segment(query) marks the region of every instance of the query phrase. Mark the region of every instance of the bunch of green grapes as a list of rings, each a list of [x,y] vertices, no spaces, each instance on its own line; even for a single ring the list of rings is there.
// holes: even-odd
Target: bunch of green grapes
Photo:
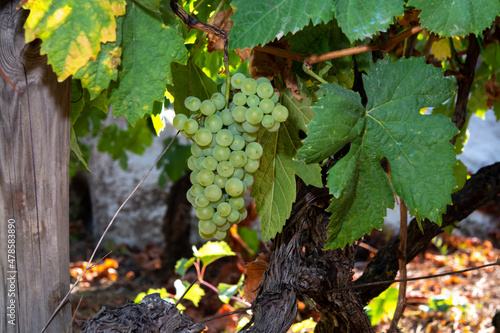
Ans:
[[[215,238],[222,241],[231,226],[245,219],[247,215],[244,198],[245,191],[254,183],[253,173],[258,170],[263,149],[258,140],[259,134],[266,130],[273,132],[278,131],[280,124],[288,118],[289,110],[278,102],[278,97],[268,79],[264,78],[257,79],[247,78],[239,72],[231,77],[231,102],[227,109],[225,97],[220,93],[213,94],[211,99],[202,101],[192,96],[186,98],[184,104],[191,112],[190,118],[183,114],[178,114],[174,117],[173,125],[184,136],[193,140],[191,155],[188,160],[188,167],[192,171],[190,177],[192,185],[187,194],[187,199],[195,208],[195,213],[199,220],[198,225],[200,235],[206,239]],[[225,93],[225,83],[220,90]]]
[[[340,85],[345,88],[349,88],[348,89],[352,88],[353,80],[351,77],[353,75],[349,75],[347,72],[343,71],[345,72],[339,72],[333,75],[330,75],[330,74],[326,77],[326,81],[330,83],[336,83]]]

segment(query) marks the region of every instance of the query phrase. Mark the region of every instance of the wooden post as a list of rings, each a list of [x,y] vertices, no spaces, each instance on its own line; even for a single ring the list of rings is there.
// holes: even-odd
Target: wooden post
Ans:
[[[0,4],[0,68],[6,76],[0,74],[0,332],[40,332],[69,288],[69,203],[68,198],[69,182],[68,165],[69,161],[71,84],[70,80],[60,83],[43,56],[39,54],[40,40],[25,45],[23,25],[29,12],[16,9],[20,0],[2,0]],[[46,332],[67,332],[71,322],[70,304],[67,304],[54,320]],[[20,93],[16,92],[6,78],[7,77]]]

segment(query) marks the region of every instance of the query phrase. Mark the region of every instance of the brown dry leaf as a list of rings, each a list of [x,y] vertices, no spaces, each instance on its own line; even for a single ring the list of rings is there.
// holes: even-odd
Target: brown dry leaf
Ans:
[[[283,75],[284,81],[286,85],[291,91],[295,98],[300,101],[302,98],[300,95],[300,91],[297,82],[295,74],[293,73],[289,67],[285,67],[284,73]]]
[[[490,110],[493,106],[493,104],[498,102],[500,97],[500,90],[495,73],[493,72],[492,71],[491,77],[486,83],[485,81],[484,87],[485,93],[487,97],[487,106]]]
[[[251,303],[255,298],[257,294],[257,289],[261,283],[262,277],[269,263],[269,259],[262,253],[260,253],[257,258],[253,261],[247,264],[244,283],[244,299]]]
[[[233,9],[228,10],[219,12],[215,17],[212,25],[225,31],[229,32],[234,23],[230,18],[233,13]],[[220,36],[211,33],[207,33],[207,48],[208,52],[212,52],[215,50],[224,50],[224,39]]]
[[[422,10],[408,9],[410,10],[405,10],[404,15],[402,18],[398,19],[398,21],[399,25],[405,28],[410,28],[417,25],[419,22],[419,18],[418,16],[421,11]]]
[[[285,59],[281,57],[253,49],[250,55],[249,62],[249,71],[250,75],[254,78],[265,77],[271,80],[280,73],[284,73],[286,67],[291,68],[292,62],[290,59]],[[286,43],[270,43],[265,46],[287,50],[290,48]]]
[[[252,49],[248,48],[245,48],[242,50],[238,48],[235,51],[239,56],[242,62],[246,61],[250,56]]]

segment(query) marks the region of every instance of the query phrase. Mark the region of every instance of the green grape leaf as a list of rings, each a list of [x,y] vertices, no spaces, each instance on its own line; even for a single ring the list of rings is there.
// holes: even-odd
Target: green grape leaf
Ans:
[[[79,69],[73,77],[76,79],[81,79],[82,85],[83,87],[87,88],[90,94],[90,99],[94,99],[100,94],[102,90],[107,88],[112,80],[117,80],[118,74],[118,67],[121,63],[122,47],[121,49],[122,33],[122,25],[123,21],[121,17],[117,19],[118,26],[116,32],[116,42],[110,42],[103,44],[101,50],[98,54],[96,59],[89,60],[85,66]]]
[[[201,288],[199,284],[194,284],[184,296],[183,299],[192,301],[197,308],[201,299],[205,295],[205,291]],[[188,282],[178,279],[174,281],[174,285],[176,292],[175,298],[176,300],[180,299],[190,284]]]
[[[310,132],[297,156],[308,162],[321,160],[337,152],[347,144],[351,144],[349,153],[328,171],[327,185],[334,197],[328,210],[332,213],[329,236],[326,247],[331,249],[343,247],[375,228],[381,228],[386,208],[394,206],[393,189],[405,202],[412,214],[440,223],[442,214],[451,200],[451,193],[455,185],[453,166],[457,163],[450,140],[458,131],[449,118],[442,115],[422,115],[419,111],[424,107],[436,107],[453,95],[454,82],[444,77],[442,70],[425,64],[422,58],[402,59],[392,64],[387,58],[372,65],[363,80],[368,102],[363,111],[359,96],[335,84],[320,86],[324,94],[314,108],[317,115],[308,127]],[[380,160],[385,157],[388,161],[391,173],[392,187],[380,164]]]
[[[288,42],[291,51],[303,54],[319,54],[342,49],[349,48],[351,44],[338,25],[337,20],[334,19],[325,24],[323,23],[316,25],[309,24],[301,30],[289,37]],[[343,69],[352,68],[352,57],[343,57],[327,61],[327,62],[331,64],[339,71]]]
[[[152,12],[155,13],[159,13],[160,11],[160,5],[162,1],[163,0],[134,0],[135,3],[141,6],[147,10]]]
[[[47,54],[47,60],[52,66],[60,82],[74,74],[91,59],[95,59],[101,47],[101,43],[112,42],[116,40],[116,17],[125,14],[125,0],[91,0],[87,1],[71,0],[56,0],[52,1],[28,1],[23,4],[24,9],[31,10],[24,26],[26,44],[37,38],[43,39],[40,54]]]
[[[270,41],[283,36],[290,32],[295,33],[311,22],[315,25],[321,22],[325,23],[329,21],[333,18],[333,1],[295,0],[256,0],[252,1],[244,0],[233,0],[230,5],[235,7],[234,15],[231,18],[235,23],[231,30],[230,45],[230,49],[253,47],[259,44],[263,45]]]
[[[87,171],[91,172],[91,171],[88,167],[87,162],[81,151],[73,126],[71,126],[70,135],[70,148]]]
[[[302,100],[298,101],[287,88],[282,94],[282,104],[289,109],[289,119],[281,125],[279,131],[273,133],[267,132],[262,137],[263,152],[260,169],[255,174],[255,181],[252,188],[251,196],[255,198],[256,210],[261,221],[262,240],[267,241],[281,231],[290,214],[292,205],[296,198],[296,186],[295,175],[299,176],[306,184],[310,184],[322,188],[321,171],[318,164],[307,164],[302,161],[295,161],[294,157],[301,144],[299,136],[299,129],[307,133],[307,125],[313,117],[314,113],[311,108],[311,99],[301,92]]]
[[[228,304],[231,299],[231,296],[233,296],[237,293],[239,286],[237,285],[232,285],[224,283],[219,283],[217,287],[218,292],[219,294],[219,298],[223,303]]]
[[[421,26],[443,37],[460,36],[464,36],[471,33],[478,34],[486,28],[490,26],[495,19],[500,13],[500,2],[496,0],[436,0],[432,1],[424,0],[410,0],[407,5],[412,6],[423,11],[419,14]]]
[[[108,103],[113,104],[115,117],[123,114],[132,125],[147,114],[152,112],[154,100],[163,102],[166,84],[172,84],[171,62],[178,62],[185,63],[187,59],[187,51],[184,45],[184,40],[175,29],[163,25],[161,21],[152,16],[137,5],[130,3],[123,24],[123,45],[122,66],[118,76],[118,82],[112,85]]]
[[[373,229],[381,229],[387,208],[394,208],[394,195],[391,185],[378,160],[370,158],[361,144],[361,139],[357,138],[351,145],[349,153],[332,167],[328,172],[327,185],[334,196],[327,210],[332,213],[329,229],[326,248],[333,249],[340,248],[362,237]]]
[[[193,246],[193,252],[195,257],[200,259],[205,267],[218,259],[229,256],[234,256],[235,254],[231,249],[227,243],[223,241],[217,242],[208,242],[205,244],[198,250]]]
[[[174,109],[177,114],[182,113],[189,116],[191,113],[184,105],[184,100],[189,96],[193,96],[198,98],[202,101],[208,99],[210,99],[211,95],[217,92],[217,84],[203,72],[204,71],[192,61],[188,61],[186,65],[182,65],[177,63],[172,63],[173,83],[174,84],[167,87],[169,92],[174,98]]]
[[[187,270],[192,266],[195,261],[195,258],[193,257],[189,258],[191,259],[183,258],[179,259],[176,263],[175,268],[175,273],[180,275],[182,278],[186,274]]]
[[[335,0],[335,15],[342,30],[351,42],[371,36],[379,31],[385,31],[393,21],[393,17],[397,15],[402,15],[404,11],[404,0]]]

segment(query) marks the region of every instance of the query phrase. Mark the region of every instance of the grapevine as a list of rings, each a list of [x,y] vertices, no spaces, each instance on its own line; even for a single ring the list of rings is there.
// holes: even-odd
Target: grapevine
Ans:
[[[190,117],[180,113],[174,117],[173,125],[183,136],[192,140],[191,155],[188,160],[188,166],[191,171],[190,180],[192,185],[187,194],[187,199],[195,208],[195,215],[199,220],[198,225],[200,236],[206,239],[215,238],[219,240],[224,239],[230,227],[246,219],[247,213],[243,196],[253,184],[254,180],[253,174],[259,169],[263,148],[258,141],[264,131],[277,132],[281,124],[287,120],[289,113],[288,109],[279,103],[279,97],[269,80],[263,77],[256,79],[248,78],[243,74],[237,73],[232,76],[230,81],[231,87],[230,102],[227,109],[223,93],[226,91],[226,84],[222,84],[221,91],[212,95],[210,99],[202,101],[196,97],[190,96],[185,99],[184,104],[191,113]]]

